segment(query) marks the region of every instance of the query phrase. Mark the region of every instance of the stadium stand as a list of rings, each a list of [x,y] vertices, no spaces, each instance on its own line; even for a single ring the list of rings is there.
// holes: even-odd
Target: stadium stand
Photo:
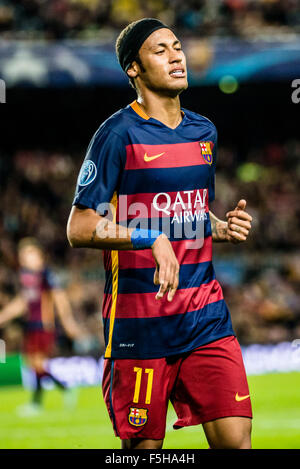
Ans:
[[[90,39],[110,36],[129,22],[142,17],[155,17],[178,29],[182,33],[195,36],[225,36],[246,37],[259,36],[263,34],[275,35],[282,34],[293,34],[300,31],[300,9],[298,0],[190,0],[183,2],[179,0],[150,0],[146,2],[138,0],[11,0],[0,0],[0,30],[3,37],[11,39],[41,39],[52,40],[69,38]]]

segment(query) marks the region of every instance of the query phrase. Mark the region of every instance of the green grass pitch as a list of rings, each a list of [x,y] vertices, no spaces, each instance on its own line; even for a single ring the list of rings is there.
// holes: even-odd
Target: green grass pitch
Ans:
[[[26,403],[30,396],[29,392],[19,387],[12,387],[0,389],[0,448],[28,448],[37,449],[41,448],[58,449],[66,448],[79,449],[91,448],[116,449],[120,448],[120,440],[114,437],[112,429],[103,400],[100,388],[80,388],[78,395],[78,401],[75,409],[69,409],[64,406],[62,394],[58,390],[46,391],[44,402],[45,410],[37,416],[31,417],[18,417],[16,413],[17,406]],[[289,448],[300,449],[300,373],[282,373],[248,377],[252,400],[254,414],[252,438],[254,448],[275,448],[280,449]],[[175,419],[175,413],[170,405],[167,422],[167,428],[164,449],[185,449],[208,448],[201,425],[174,431],[171,426]]]

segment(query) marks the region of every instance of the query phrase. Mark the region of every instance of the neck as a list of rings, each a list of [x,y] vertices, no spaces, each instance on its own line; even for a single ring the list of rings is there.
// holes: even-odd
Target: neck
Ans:
[[[180,107],[180,102],[179,95],[172,97],[166,96],[162,96],[147,90],[147,93],[139,94],[137,100],[138,103],[147,115],[158,120],[167,126],[174,129],[179,125],[182,119],[182,115]]]

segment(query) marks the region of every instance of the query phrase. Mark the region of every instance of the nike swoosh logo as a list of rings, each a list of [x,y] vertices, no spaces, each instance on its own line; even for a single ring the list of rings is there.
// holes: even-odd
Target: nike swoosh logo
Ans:
[[[240,396],[238,395],[240,394],[236,393],[235,398],[236,401],[239,402],[244,400],[250,397],[250,395]]]
[[[165,152],[149,157],[146,152],[144,156],[144,161],[147,162],[149,162],[163,155],[164,154],[166,153]]]

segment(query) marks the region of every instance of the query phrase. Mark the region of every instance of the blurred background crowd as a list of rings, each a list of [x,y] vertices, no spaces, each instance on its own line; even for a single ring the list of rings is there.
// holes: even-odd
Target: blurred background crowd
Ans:
[[[43,39],[47,40],[64,39],[91,39],[108,38],[115,34],[115,30],[122,28],[130,22],[143,17],[153,17],[158,18],[172,27],[176,27],[179,33],[190,36],[233,36],[252,39],[257,38],[262,34],[275,35],[300,33],[300,8],[298,0],[187,0],[183,2],[179,0],[105,0],[0,0],[0,31],[3,37],[11,39]]]
[[[299,191],[300,173],[299,104],[292,104],[290,82],[279,83],[278,69],[294,79],[295,66],[299,63],[300,3],[296,0],[147,0],[0,0],[0,70],[9,87],[1,140],[0,169],[1,204],[0,209],[0,309],[18,292],[17,242],[24,236],[36,236],[46,249],[49,264],[58,274],[69,295],[75,316],[95,339],[94,353],[98,356],[104,351],[101,315],[104,275],[101,252],[84,249],[74,250],[69,247],[66,237],[66,225],[73,198],[76,180],[89,139],[99,124],[117,109],[132,101],[132,91],[113,79],[121,72],[116,62],[112,62],[114,39],[121,29],[130,22],[145,16],[156,17],[174,27],[179,36],[209,44],[212,37],[219,37],[217,69],[212,68],[205,87],[194,80],[186,93],[187,107],[208,116],[216,123],[220,136],[219,143],[215,201],[212,209],[220,219],[243,197],[254,220],[252,234],[246,244],[237,246],[218,244],[214,246],[214,265],[233,319],[234,328],[242,344],[289,341],[300,337],[300,214]],[[47,69],[48,76],[57,78],[47,88],[47,82],[27,79],[29,72],[35,77],[41,70],[43,59],[49,53],[49,41],[64,40],[76,47],[90,39],[98,47],[85,52],[87,60],[83,63],[84,51],[80,51],[80,58],[71,56],[70,50],[59,52],[59,66]],[[100,79],[108,77],[108,82],[94,81],[88,73],[84,86],[73,85],[60,88],[63,81],[60,74],[62,64],[76,72],[90,64],[95,64],[97,59]],[[23,320],[17,320],[1,331],[9,352],[22,349]],[[274,50],[261,49],[240,54],[235,39],[261,40],[275,44]],[[188,64],[194,65],[202,77],[204,68],[199,67],[199,61],[210,62],[197,46],[194,54],[188,54]],[[220,91],[219,76],[240,73],[233,89]],[[72,346],[60,328],[57,354],[72,354]],[[36,57],[26,45],[28,40],[46,45]],[[229,36],[233,41],[224,60],[223,44]],[[9,44],[19,39],[23,50],[13,52]],[[5,76],[5,63],[10,61],[9,73]],[[100,57],[97,40],[103,47],[103,38],[105,43]],[[244,71],[250,69],[249,80]],[[284,47],[291,40],[289,50]],[[279,40],[283,49],[279,52]]]
[[[216,200],[212,209],[221,217],[242,197],[248,201],[248,209],[254,219],[252,236],[244,246],[215,245],[215,269],[224,289],[225,298],[230,308],[235,329],[242,344],[257,343],[273,343],[300,337],[300,254],[299,250],[300,226],[299,184],[300,180],[300,140],[293,140],[281,145],[270,142],[262,149],[253,148],[241,159],[233,146],[219,147],[216,189]],[[79,153],[67,154],[41,151],[17,151],[12,157],[1,159],[1,174],[2,202],[0,212],[0,307],[18,290],[16,246],[19,239],[32,234],[41,240],[48,254],[50,264],[60,276],[68,292],[76,316],[99,341],[99,346],[96,352],[103,351],[101,316],[101,306],[104,283],[101,253],[85,249],[75,250],[70,248],[66,239],[66,224],[83,155]],[[5,337],[9,348],[21,347],[21,325],[14,324],[7,328]],[[60,345],[67,348],[67,339],[62,335]]]

